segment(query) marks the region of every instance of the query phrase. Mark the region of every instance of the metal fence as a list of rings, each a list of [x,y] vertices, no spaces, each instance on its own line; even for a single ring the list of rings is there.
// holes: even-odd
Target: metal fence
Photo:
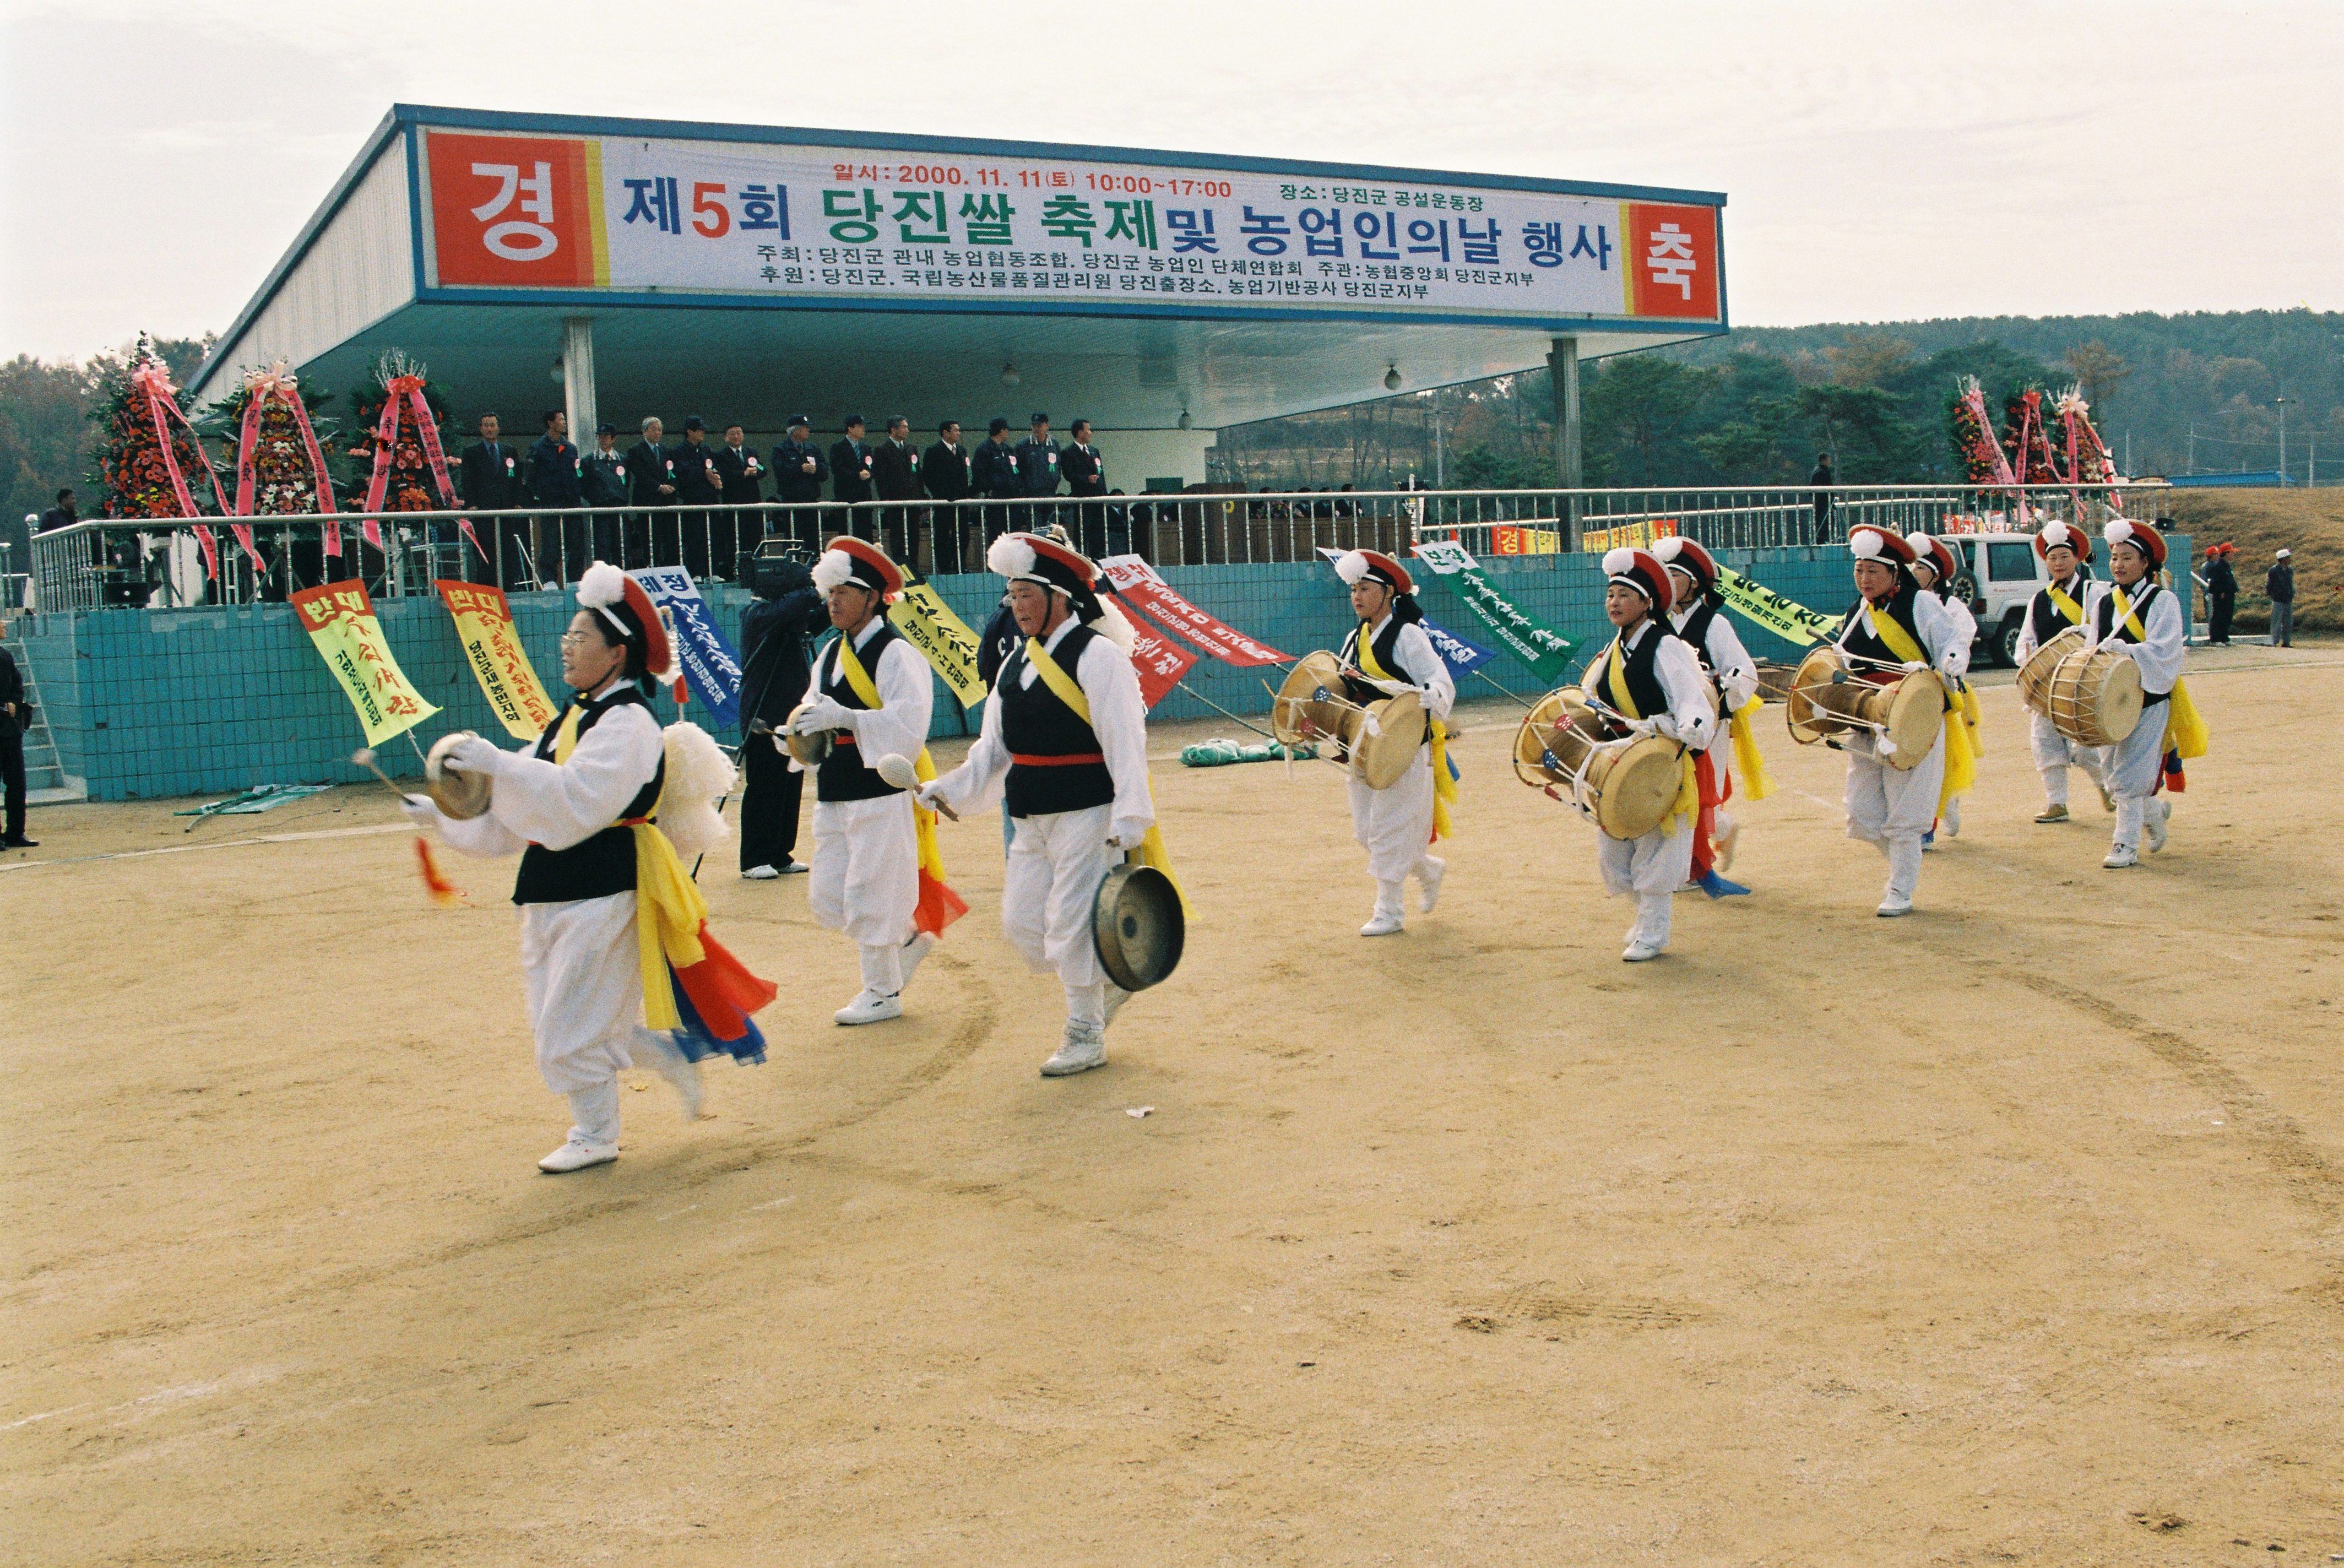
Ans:
[[[840,532],[874,541],[925,575],[983,572],[985,543],[1006,530],[1062,526],[1087,555],[1138,554],[1159,566],[1306,561],[1320,549],[1371,548],[1402,553],[1417,538],[1455,538],[1477,554],[1545,554],[1682,532],[1723,549],[1836,543],[1856,526],[1961,532],[2033,528],[2056,516],[2096,529],[2115,511],[2150,516],[2164,487],[1993,489],[1935,485],[1747,488],[1244,492],[1212,491],[1113,498],[679,508],[341,514],[331,521],[340,553],[327,555],[328,529],[318,516],[85,522],[33,538],[34,602],[40,611],[280,601],[296,590],[357,575],[380,598],[431,593],[434,579],[460,579],[525,592],[570,585],[596,559],[634,567],[682,564],[698,580],[734,581],[742,555],[771,541],[809,551]],[[381,549],[363,538],[368,521],[378,523]],[[249,550],[231,525],[249,528]]]

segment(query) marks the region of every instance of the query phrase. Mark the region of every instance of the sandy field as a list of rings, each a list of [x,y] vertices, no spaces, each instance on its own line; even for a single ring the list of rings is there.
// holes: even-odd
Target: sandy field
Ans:
[[[387,794],[354,789],[186,833],[163,804],[39,810],[40,851],[0,861],[0,1031],[7,1248],[0,1264],[0,1560],[12,1564],[2309,1564],[2344,1552],[2344,1061],[2337,1017],[2344,930],[2344,647],[2239,646],[2191,665],[2217,753],[2194,767],[2168,851],[2133,873],[2102,872],[2107,822],[2085,788],[2076,824],[2045,828],[2007,675],[1984,693],[1990,753],[1961,838],[1928,857],[1914,918],[1874,919],[1884,862],[1842,835],[1840,757],[1763,732],[1780,793],[1745,810],[1742,900],[1680,899],[1673,953],[1646,966],[1618,961],[1629,908],[1601,897],[1591,831],[1510,778],[1507,705],[1470,709],[1463,813],[1442,907],[1380,943],[1355,935],[1372,898],[1331,768],[1232,767],[1155,770],[1168,836],[1202,911],[1180,973],[1116,1022],[1106,1070],[1046,1082],[1060,1000],[1001,940],[995,821],[945,829],[952,877],[975,907],[921,973],[902,1022],[846,1032],[827,1017],[854,989],[852,949],[809,922],[803,882],[706,877],[721,934],[783,986],[767,1067],[712,1072],[711,1118],[685,1125],[664,1084],[636,1084],[618,1165],[557,1179],[533,1169],[568,1119],[535,1075],[520,1010],[509,865],[450,859],[475,907],[428,907]]]

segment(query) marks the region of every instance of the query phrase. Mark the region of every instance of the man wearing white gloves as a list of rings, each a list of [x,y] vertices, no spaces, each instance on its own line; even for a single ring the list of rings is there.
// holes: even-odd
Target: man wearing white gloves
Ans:
[[[1888,531],[1858,527],[1849,539],[1859,600],[1850,608],[1834,643],[1849,660],[1851,679],[1885,685],[1910,674],[1942,668],[1959,631],[1936,595],[1921,592],[1911,570],[1916,553],[1903,538]],[[1854,730],[1844,741],[1848,761],[1845,802],[1849,836],[1874,843],[1889,860],[1889,879],[1876,915],[1885,918],[1909,914],[1923,858],[1923,836],[1935,822],[1945,777],[1946,737],[1942,724],[1926,757],[1911,768],[1897,768],[1886,760],[1891,741],[1868,730]]]
[[[1091,934],[1095,899],[1109,870],[1148,839],[1155,817],[1147,769],[1146,707],[1129,654],[1133,631],[1120,614],[1097,598],[1095,564],[1072,549],[1029,533],[1008,533],[993,542],[988,567],[1009,581],[1009,605],[1024,640],[1002,663],[978,737],[961,766],[921,790],[922,804],[965,814],[994,804],[996,788],[1015,827],[1005,874],[1002,919],[1010,942],[1037,971],[1055,970],[1066,991],[1067,1017],[1062,1045],[1041,1067],[1044,1076],[1066,1077],[1104,1064],[1106,1027],[1128,994],[1112,985],[1098,960]]]

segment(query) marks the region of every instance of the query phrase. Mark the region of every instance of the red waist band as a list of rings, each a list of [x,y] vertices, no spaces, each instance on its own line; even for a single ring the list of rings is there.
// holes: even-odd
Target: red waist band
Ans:
[[[1104,753],[1072,754],[1055,755],[1036,755],[1013,753],[1010,757],[1014,764],[1033,767],[1052,767],[1104,764]]]

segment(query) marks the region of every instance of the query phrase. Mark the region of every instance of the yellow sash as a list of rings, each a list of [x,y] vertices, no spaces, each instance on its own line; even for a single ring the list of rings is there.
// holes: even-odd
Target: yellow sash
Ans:
[[[1038,639],[1028,637],[1025,647],[1027,659],[1050,691],[1087,725],[1093,723],[1091,707],[1078,683],[1046,652]],[[1152,823],[1139,849],[1128,853],[1127,858],[1159,871],[1170,880],[1181,902],[1184,916],[1193,920],[1196,913],[1174,869],[1158,827]]]
[[[1894,616],[1876,614],[1874,606],[1867,600],[1862,607],[1868,630],[1901,661],[1928,663],[1925,652],[1915,639]]]
[[[1941,815],[1945,803],[1967,793],[1975,785],[1976,757],[1965,713],[1948,685],[1945,709],[1950,721],[1944,724],[1946,754],[1938,807]],[[1869,629],[1900,661],[1929,663],[1921,645],[1893,616],[1879,614],[1868,600],[1862,608]]]
[[[2167,721],[2162,744],[2165,751],[2177,751],[2184,760],[2203,756],[2207,752],[2210,733],[2187,693],[2185,683],[2177,678],[2167,699]],[[2139,642],[2147,642],[2147,633],[2139,617],[2121,588],[2111,586],[2111,594],[2125,626]]]
[[[839,671],[855,695],[869,710],[877,711],[884,707],[874,683],[861,663],[849,636],[843,632],[837,641]],[[944,877],[935,813],[918,804],[915,798],[914,804],[918,867],[941,883]],[[924,744],[914,764],[916,781],[923,784],[934,781],[938,774],[928,750]]]
[[[2056,584],[2049,584],[2045,591],[2053,603],[2071,623],[2079,625],[2083,623],[2085,613],[2081,605]]]
[[[1763,706],[1763,697],[1754,694],[1748,703],[1732,713],[1728,722],[1735,767],[1742,776],[1744,792],[1753,801],[1765,798],[1773,790],[1755,739],[1752,719]]]
[[[1431,766],[1435,786],[1434,819],[1431,835],[1435,841],[1454,836],[1449,804],[1459,798],[1458,781],[1450,774],[1446,755],[1446,730],[1442,721],[1428,713]],[[1399,679],[1383,668],[1374,654],[1369,627],[1363,622],[1355,636],[1359,669],[1373,680],[1389,682]]]
[[[1660,830],[1665,837],[1672,835],[1680,819],[1691,822],[1700,810],[1699,786],[1692,753],[1680,742],[1680,791],[1672,814],[1663,820]],[[1606,684],[1617,710],[1632,720],[1644,717],[1635,703],[1624,676],[1625,657],[1622,644],[1622,634],[1617,632],[1607,652]],[[1661,634],[1655,622],[1654,634]]]
[[[630,824],[636,850],[638,945],[645,1026],[656,1031],[682,1027],[667,968],[683,969],[704,961],[706,954],[699,934],[709,912],[705,900],[681,864],[671,842],[652,820]],[[565,713],[557,733],[552,761],[565,764],[576,746],[579,709],[573,704]],[[664,786],[650,813],[654,819],[664,798]]]

